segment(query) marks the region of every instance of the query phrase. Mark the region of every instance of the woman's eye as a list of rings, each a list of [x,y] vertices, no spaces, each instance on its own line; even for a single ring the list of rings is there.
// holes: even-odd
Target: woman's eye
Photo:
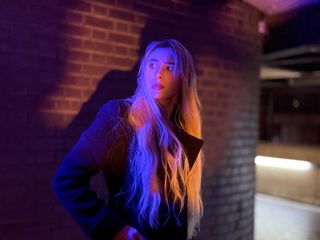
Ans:
[[[169,71],[173,71],[174,69],[174,67],[172,66],[167,66],[167,68]]]
[[[149,63],[149,67],[152,68],[156,68],[156,64],[154,63]]]

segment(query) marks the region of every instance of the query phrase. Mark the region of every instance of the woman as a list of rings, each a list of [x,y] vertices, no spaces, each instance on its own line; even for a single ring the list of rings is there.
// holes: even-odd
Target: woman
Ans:
[[[101,108],[92,124],[81,136],[76,144],[64,159],[54,179],[53,186],[58,197],[64,206],[91,239],[112,239],[116,240],[129,239],[191,239],[196,234],[202,214],[201,188],[202,152],[200,105],[197,93],[195,69],[191,55],[183,45],[174,39],[168,39],[161,41],[154,41],[149,44],[141,61],[137,79],[138,85],[134,95],[127,99],[109,101]],[[89,187],[90,177],[96,174],[101,170],[104,174],[109,192],[109,200],[107,206]]]

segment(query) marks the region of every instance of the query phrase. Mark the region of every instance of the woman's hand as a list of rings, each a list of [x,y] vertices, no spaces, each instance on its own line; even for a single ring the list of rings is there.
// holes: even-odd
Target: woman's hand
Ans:
[[[121,229],[113,239],[114,240],[145,240],[139,232],[134,228],[128,225],[126,225]]]

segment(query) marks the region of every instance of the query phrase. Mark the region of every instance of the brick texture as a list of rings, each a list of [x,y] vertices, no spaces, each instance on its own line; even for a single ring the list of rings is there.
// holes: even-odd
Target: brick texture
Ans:
[[[0,239],[20,240],[37,239],[88,239],[70,218],[56,199],[51,188],[52,178],[62,160],[84,129],[88,126],[103,103],[110,99],[129,97],[134,91],[138,60],[147,44],[153,39],[176,38],[189,48],[197,65],[199,94],[203,105],[203,130],[205,161],[203,184],[204,214],[198,239],[230,240],[234,239],[253,240],[253,213],[255,186],[254,156],[256,147],[259,88],[258,72],[262,41],[256,27],[262,14],[242,1],[154,1],[126,0],[30,1],[15,0],[2,2],[0,12],[0,157],[1,161],[0,176]],[[105,187],[98,177],[92,183],[100,196],[106,196]]]

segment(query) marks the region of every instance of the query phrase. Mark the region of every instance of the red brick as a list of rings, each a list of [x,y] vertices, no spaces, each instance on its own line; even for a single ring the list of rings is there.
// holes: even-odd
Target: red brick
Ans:
[[[88,26],[99,27],[105,29],[113,29],[113,23],[112,21],[100,18],[93,17],[89,16],[85,16],[85,24],[90,25]]]
[[[137,43],[137,39],[131,36],[118,34],[112,33],[110,33],[109,36],[109,40],[111,41],[127,44],[131,45],[135,45]]]
[[[88,99],[92,94],[93,91],[89,89],[83,89],[82,92],[82,96],[84,99]],[[99,81],[100,81],[100,79],[96,80]],[[93,85],[95,86],[97,85],[95,84]],[[92,87],[92,84],[90,84],[91,85]]]
[[[63,34],[76,36],[85,37],[90,37],[91,35],[91,29],[87,27],[82,26],[78,26],[69,24],[62,24],[61,26],[62,32]]]
[[[128,32],[129,26],[128,24],[120,22],[117,22],[116,25],[116,30],[119,31],[124,32]]]
[[[107,62],[108,57],[104,55],[102,55],[92,54],[92,61],[93,63],[106,64]]]
[[[64,73],[64,74],[60,76],[60,82],[64,85],[81,86],[88,86],[90,81],[88,78],[81,76],[75,76],[71,75],[68,73]]]
[[[135,25],[131,25],[130,30],[130,32],[136,34],[140,34],[142,30],[143,29],[139,26]]]
[[[134,64],[134,61],[130,59],[126,58],[113,57],[109,57],[108,59],[108,63],[113,65],[117,65],[121,66],[130,67]]]
[[[113,46],[111,44],[102,42],[89,41],[85,41],[84,44],[84,48],[95,51],[98,51],[99,53],[104,52],[112,52],[113,48]]]
[[[87,74],[91,74],[95,75],[102,76],[106,73],[107,69],[107,68],[103,66],[104,67],[99,66],[89,65],[84,65],[83,72],[83,73]]]
[[[148,17],[143,15],[140,15],[136,16],[135,22],[142,25],[143,27],[148,20]]]
[[[65,125],[67,130],[68,128],[69,130],[69,125],[72,124],[73,124],[74,116],[79,113],[79,109],[78,111],[74,111],[70,110],[71,111],[64,112],[62,115],[64,127]],[[63,132],[59,135],[64,136],[65,134],[65,132]]]
[[[132,22],[135,20],[135,15],[131,12],[125,11],[114,9],[109,9],[109,16],[115,18],[127,21]]]
[[[92,9],[93,13],[105,16],[107,13],[107,8],[102,6],[94,5],[93,4]]]
[[[72,110],[76,110],[79,111],[79,108],[80,110],[83,104],[82,102],[76,101],[71,101],[70,103],[70,107]],[[83,99],[83,93],[81,90],[81,95]]]
[[[115,53],[120,54],[125,56],[128,55],[128,49],[124,47],[117,47],[116,45],[115,49]]]
[[[137,57],[138,55],[138,51],[139,53],[138,49],[129,49],[129,56],[133,57]]]
[[[57,111],[68,111],[70,109],[70,105],[69,101],[63,100],[54,100],[54,109]]]
[[[81,97],[81,89],[75,88],[64,88],[64,93],[65,93],[64,95],[68,98],[73,98],[80,99]]]
[[[92,35],[94,39],[103,40],[105,40],[107,37],[107,33],[102,31],[97,30],[93,30],[93,34]]]

